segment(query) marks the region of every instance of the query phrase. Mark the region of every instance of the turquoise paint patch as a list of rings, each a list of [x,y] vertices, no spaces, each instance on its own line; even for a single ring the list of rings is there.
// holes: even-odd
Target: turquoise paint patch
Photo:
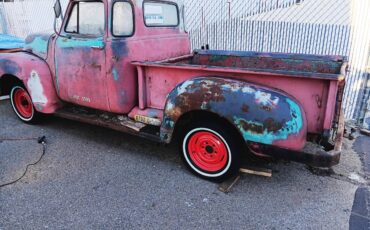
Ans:
[[[171,128],[173,128],[175,126],[175,122],[169,119],[166,119],[165,121],[166,127]]]
[[[118,81],[119,80],[119,76],[118,71],[114,68],[113,67],[112,73],[115,81]]]
[[[303,117],[299,105],[290,99],[288,97],[286,100],[289,105],[290,105],[292,118],[293,118],[291,121],[287,122],[288,127],[289,127],[293,128],[292,132],[295,134],[299,133],[303,126]]]
[[[38,55],[43,58],[46,59],[47,54],[48,52],[49,38],[44,35],[40,35],[40,36],[37,35],[29,42],[28,43],[26,38],[26,42],[25,49],[27,50],[31,50],[34,54]]]
[[[37,104],[35,105],[37,109],[39,112],[43,111],[44,107],[39,104]]]
[[[290,135],[294,134],[298,134],[301,130],[303,126],[303,117],[299,105],[294,102],[288,98],[286,98],[286,102],[290,105],[291,120],[285,123],[285,125],[279,131],[275,132],[269,132],[266,128],[262,133],[258,133],[243,129],[243,123],[263,127],[263,124],[258,122],[252,121],[247,121],[242,118],[234,117],[234,122],[241,131],[244,139],[249,141],[261,143],[271,145],[274,141],[287,139]]]
[[[9,35],[5,34],[0,34],[0,49],[8,49],[19,48],[23,48],[25,45],[25,43],[23,39]],[[0,22],[1,20],[1,12],[0,14]],[[1,22],[0,25],[1,27]],[[1,7],[0,9],[1,11]]]
[[[47,53],[48,45],[48,40],[44,40],[40,37],[35,37],[33,41],[29,43],[26,44],[26,49],[32,49],[33,52],[38,53],[45,54]]]
[[[148,116],[153,118],[157,116],[157,112],[153,110],[149,110]]]
[[[57,41],[57,46],[60,48],[72,48],[91,47],[99,47],[103,48],[104,46],[104,42],[102,38],[94,39],[73,39],[59,38]]]
[[[108,20],[108,27],[109,31],[112,31],[112,20]]]

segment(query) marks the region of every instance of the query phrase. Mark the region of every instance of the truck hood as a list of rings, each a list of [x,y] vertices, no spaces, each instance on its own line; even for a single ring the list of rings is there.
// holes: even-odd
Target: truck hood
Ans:
[[[48,52],[49,39],[51,35],[51,33],[45,33],[43,34],[33,34],[28,36],[25,41],[25,45],[24,50],[31,52],[40,57],[46,60]]]
[[[10,35],[0,34],[0,50],[3,49],[12,49],[23,48],[24,46],[24,40],[20,38],[16,37]]]

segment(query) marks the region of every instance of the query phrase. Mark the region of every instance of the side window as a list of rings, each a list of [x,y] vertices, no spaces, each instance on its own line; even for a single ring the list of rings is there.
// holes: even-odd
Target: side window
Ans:
[[[178,25],[179,23],[179,14],[177,5],[173,4],[174,3],[157,2],[153,2],[147,1],[149,2],[144,2],[144,18],[146,26],[151,27],[174,27]]]
[[[98,36],[102,36],[104,33],[105,22],[104,13],[104,4],[101,2],[79,2],[74,4],[65,31],[69,33],[73,33],[83,35]]]
[[[65,31],[69,33],[78,33],[78,3],[74,5],[72,11],[68,20],[68,23],[66,27]]]
[[[115,2],[113,6],[113,19],[112,17],[113,23],[112,34],[115,36],[130,36],[133,34],[134,30],[134,21],[133,10],[132,5],[128,2]]]

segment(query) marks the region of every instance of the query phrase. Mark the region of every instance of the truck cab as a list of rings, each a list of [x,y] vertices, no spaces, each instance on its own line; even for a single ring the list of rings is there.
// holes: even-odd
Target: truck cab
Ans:
[[[111,0],[107,1],[71,1],[68,7],[65,19],[61,27],[60,34],[54,40],[54,55],[55,69],[54,80],[57,87],[57,94],[61,100],[86,107],[122,114],[127,114],[136,106],[138,94],[138,86],[135,66],[130,63],[134,61],[148,61],[161,60],[184,55],[190,53],[190,45],[187,33],[185,32],[180,13],[180,6],[173,2],[159,1],[122,1]]]

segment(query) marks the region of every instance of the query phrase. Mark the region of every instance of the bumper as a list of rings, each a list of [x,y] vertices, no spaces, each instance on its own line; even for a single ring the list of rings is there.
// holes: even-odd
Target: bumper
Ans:
[[[311,143],[307,143],[303,150],[298,151],[283,149],[271,146],[269,148],[270,151],[264,151],[269,155],[273,157],[286,159],[307,164],[314,167],[331,167],[339,164],[340,160],[341,153],[343,141],[343,136],[345,127],[344,120],[344,114],[342,110],[339,117],[338,126],[336,132],[336,136],[334,145],[327,152],[322,146],[315,144]]]
[[[339,164],[340,159],[341,151],[336,150],[326,151],[321,147],[312,144],[308,144],[304,149],[300,151],[296,151],[271,147],[270,146],[267,154],[275,158],[279,158],[298,162],[303,163],[315,167],[331,167],[335,165]]]

